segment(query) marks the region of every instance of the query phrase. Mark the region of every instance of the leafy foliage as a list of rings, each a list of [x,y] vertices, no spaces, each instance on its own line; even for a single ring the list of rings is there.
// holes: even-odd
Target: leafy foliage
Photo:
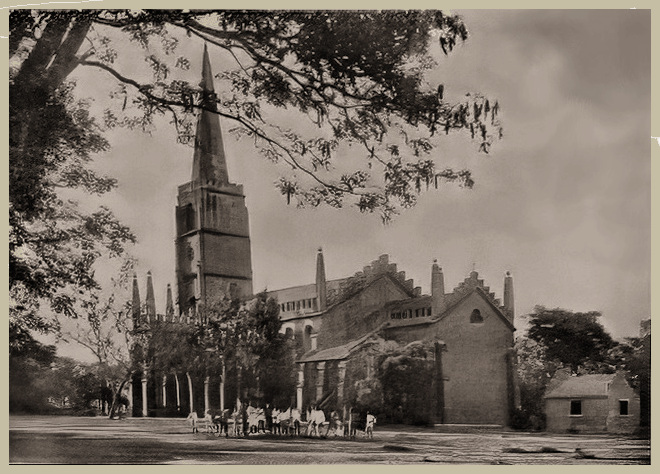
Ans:
[[[76,301],[75,312],[86,317],[72,318],[55,316],[59,340],[77,344],[91,352],[96,359],[93,370],[87,372],[87,379],[98,381],[98,391],[92,390],[94,398],[104,400],[109,408],[109,414],[112,418],[122,402],[123,392],[135,372],[142,369],[144,361],[143,347],[147,347],[150,337],[149,332],[140,327],[134,327],[132,305],[128,299],[128,285],[134,262],[130,259],[125,261],[117,277],[113,281],[113,292],[108,296],[103,296],[101,291],[92,291]]]
[[[379,378],[383,387],[384,403],[384,408],[387,418],[395,422],[405,422],[415,424],[428,424],[432,422],[434,416],[435,400],[434,386],[432,382],[435,378],[435,362],[433,345],[419,341],[417,341],[391,351],[384,357],[380,365],[380,373]]]
[[[120,87],[110,92],[122,110],[106,110],[105,125],[135,127],[150,130],[157,116],[170,115],[181,142],[192,143],[192,112],[204,106],[200,89],[184,80],[178,72],[189,69],[191,60],[177,54],[179,45],[189,37],[201,38],[216,49],[214,54],[232,61],[235,67],[221,71],[222,93],[217,96],[217,114],[234,123],[233,132],[253,140],[257,149],[269,160],[286,164],[291,172],[276,184],[289,201],[296,196],[299,205],[329,205],[342,208],[348,202],[364,212],[379,211],[386,221],[399,209],[413,206],[423,188],[451,180],[469,188],[473,183],[470,171],[438,167],[432,154],[439,135],[462,129],[472,137],[484,153],[503,132],[498,119],[499,104],[478,94],[467,94],[462,101],[449,101],[443,84],[427,84],[427,73],[436,66],[436,57],[450,53],[456,44],[468,38],[467,28],[459,17],[436,11],[246,11],[97,10],[83,11],[18,13],[12,16],[12,54],[36,40],[30,54],[54,79],[80,65],[102,69],[119,81]],[[123,73],[119,42],[127,37],[143,55],[152,80],[146,82]],[[343,170],[336,159],[347,151],[345,144],[359,147],[351,152],[349,170]],[[284,125],[295,110],[298,127],[294,130]],[[83,37],[92,45],[86,52],[78,53]],[[46,60],[55,57],[60,68],[51,67]],[[44,31],[37,40],[34,32]]]
[[[530,316],[530,326],[527,332],[529,338],[541,344],[544,348],[548,359],[557,361],[568,366],[575,372],[585,363],[603,362],[607,355],[607,351],[614,346],[614,341],[597,319],[601,314],[595,311],[586,313],[575,313],[560,309],[549,309],[538,305]]]
[[[235,301],[224,300],[212,309],[202,310],[203,318],[197,326],[193,340],[193,346],[198,352],[210,355],[200,365],[204,371],[214,370],[218,373],[223,362],[236,376],[240,370],[241,387],[233,387],[238,397],[242,398],[246,395],[257,398],[261,398],[271,403],[277,400],[288,400],[295,387],[294,374],[294,358],[295,352],[291,342],[280,332],[279,306],[275,300],[262,293],[252,300],[242,305]]]
[[[10,293],[15,303],[10,314],[16,324],[23,324],[25,328],[41,330],[55,329],[39,310],[39,301],[48,301],[50,311],[76,317],[75,307],[80,295],[98,288],[94,273],[94,263],[103,255],[114,256],[123,255],[125,242],[135,241],[129,230],[118,222],[109,209],[103,208],[91,213],[82,212],[76,202],[63,197],[61,190],[79,189],[92,194],[105,194],[117,184],[114,178],[97,175],[90,167],[94,155],[108,149],[108,144],[101,134],[101,128],[90,114],[88,102],[74,99],[72,82],[64,82],[71,69],[63,64],[66,50],[77,50],[86,30],[80,25],[68,29],[70,20],[61,16],[51,17],[48,26],[37,37],[35,29],[37,16],[25,11],[13,11],[10,30],[12,34],[9,97],[9,183],[9,271]]]

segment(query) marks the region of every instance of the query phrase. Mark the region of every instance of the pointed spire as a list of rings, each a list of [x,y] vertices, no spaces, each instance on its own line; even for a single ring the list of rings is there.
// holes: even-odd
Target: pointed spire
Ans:
[[[133,277],[132,300],[131,310],[133,322],[134,329],[140,324],[141,303],[140,299],[138,283],[136,273]]]
[[[208,52],[207,44],[205,42],[204,47],[203,57],[202,72],[202,79],[200,83],[200,86],[205,93],[214,93],[213,76],[209,57]],[[208,105],[211,106],[215,111],[215,101]]]
[[[155,300],[154,291],[152,277],[150,270],[147,274],[147,283],[146,306],[146,311],[147,321],[151,322],[156,320],[156,315]]]
[[[202,79],[200,83],[202,90],[202,104],[203,109],[200,113],[198,119],[196,133],[192,180],[201,184],[215,184],[220,185],[228,183],[228,174],[220,125],[219,116],[213,112],[217,111],[216,95],[214,91],[213,76],[207,47],[205,43],[204,49],[202,71]]]
[[[507,270],[504,282],[503,301],[503,306],[507,316],[512,323],[515,315],[514,308],[514,300],[513,283],[513,279],[510,272]]]
[[[327,293],[325,272],[323,255],[321,246],[319,247],[317,255],[316,270],[316,286],[318,309],[320,311],[325,311],[327,304]]]
[[[446,308],[445,302],[444,279],[442,268],[438,265],[437,260],[434,259],[432,267],[432,279],[431,283],[432,305],[432,316],[438,316],[444,312]]]
[[[171,285],[168,282],[167,286],[166,303],[166,321],[170,322],[173,321],[174,312],[174,308],[173,301]]]

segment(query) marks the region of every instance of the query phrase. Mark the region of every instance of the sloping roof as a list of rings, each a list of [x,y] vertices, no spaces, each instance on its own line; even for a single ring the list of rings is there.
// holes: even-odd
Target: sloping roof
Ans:
[[[485,290],[479,286],[475,286],[464,290],[450,301],[452,305],[439,315],[435,315],[430,318],[417,318],[398,321],[390,325],[391,329],[407,326],[411,326],[429,324],[435,323],[447,317],[467,298],[475,292],[485,300],[493,309],[496,315],[513,331],[515,331],[515,327],[502,311],[502,309],[496,305]],[[422,297],[390,302],[387,307],[389,311],[395,308],[404,308],[410,305],[415,301],[419,301],[428,298],[425,302],[429,302],[433,298],[429,296],[420,296]]]
[[[591,397],[607,397],[608,393],[608,386],[614,378],[616,374],[590,374],[581,376],[569,377],[562,381],[553,389],[546,394],[544,398],[568,398]]]
[[[362,337],[342,345],[322,350],[312,351],[308,352],[301,357],[297,362],[316,362],[347,359],[350,355],[353,352],[374,335],[387,325],[389,323],[386,322],[374,330]]]
[[[315,282],[310,284],[302,285],[267,291],[267,295],[278,298],[279,302],[284,302],[317,297]],[[326,287],[328,291],[337,290],[346,279],[345,278],[326,281]]]

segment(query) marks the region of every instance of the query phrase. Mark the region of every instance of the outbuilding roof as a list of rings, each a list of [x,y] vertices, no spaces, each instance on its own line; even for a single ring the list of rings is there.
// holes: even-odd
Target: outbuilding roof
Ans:
[[[544,398],[574,398],[597,397],[607,397],[609,386],[616,374],[588,374],[590,375],[572,376],[558,383],[558,385],[549,391]]]

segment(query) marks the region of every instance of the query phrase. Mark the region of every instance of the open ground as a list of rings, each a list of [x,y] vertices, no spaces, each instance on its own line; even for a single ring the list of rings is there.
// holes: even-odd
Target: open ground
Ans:
[[[131,418],[122,420],[111,420],[99,417],[11,416],[9,420],[9,463],[52,464],[334,464],[362,464],[366,463],[399,464],[435,463],[456,464],[650,464],[650,442],[646,439],[607,435],[557,435],[462,427],[423,428],[395,426],[378,427],[373,439],[314,438],[261,435],[246,439],[226,438],[203,432],[193,434],[184,419]]]

